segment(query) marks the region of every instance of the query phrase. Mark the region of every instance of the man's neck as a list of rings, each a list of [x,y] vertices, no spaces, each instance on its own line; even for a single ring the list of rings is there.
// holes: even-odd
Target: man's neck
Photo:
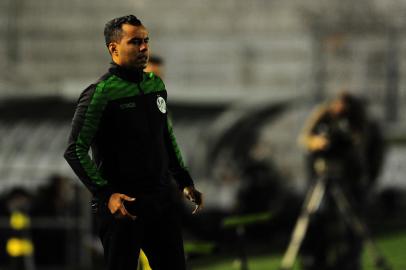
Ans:
[[[143,70],[122,66],[114,62],[112,62],[111,65],[110,72],[126,80],[132,81],[134,82],[138,82],[142,80],[143,72]]]

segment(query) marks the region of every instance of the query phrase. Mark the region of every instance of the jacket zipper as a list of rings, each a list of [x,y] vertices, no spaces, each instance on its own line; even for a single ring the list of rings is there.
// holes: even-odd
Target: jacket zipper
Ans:
[[[148,128],[150,135],[149,137],[151,138],[152,133],[150,121],[150,115],[148,111],[148,107],[147,100],[145,96],[145,92],[143,90],[141,86],[141,82],[137,83],[137,86],[140,91],[142,98],[143,96],[144,111],[146,118]]]

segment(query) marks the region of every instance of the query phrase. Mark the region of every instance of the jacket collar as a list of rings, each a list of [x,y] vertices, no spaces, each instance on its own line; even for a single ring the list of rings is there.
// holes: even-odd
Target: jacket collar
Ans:
[[[131,70],[127,68],[121,66],[113,62],[111,62],[109,70],[110,73],[115,75],[125,80],[137,83],[141,82],[143,79],[143,71]]]

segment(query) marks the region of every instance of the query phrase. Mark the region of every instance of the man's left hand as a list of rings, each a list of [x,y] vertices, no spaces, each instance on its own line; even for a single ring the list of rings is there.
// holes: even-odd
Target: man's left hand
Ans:
[[[201,210],[203,206],[203,197],[202,193],[195,189],[194,186],[188,186],[183,189],[183,193],[186,198],[195,204],[195,208],[192,213],[193,214],[195,214]]]

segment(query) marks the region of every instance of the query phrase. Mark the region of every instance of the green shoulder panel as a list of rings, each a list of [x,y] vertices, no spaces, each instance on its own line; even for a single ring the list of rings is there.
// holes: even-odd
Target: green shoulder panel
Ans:
[[[145,94],[151,93],[164,91],[165,90],[165,86],[161,78],[157,76],[153,73],[152,72],[148,72],[143,74],[143,80],[140,85]]]
[[[113,75],[110,77],[105,82],[105,86],[104,86],[106,94],[107,95],[109,100],[114,100],[122,98],[134,96],[139,94],[140,93],[139,89],[136,84],[133,83],[122,79],[117,76]]]
[[[105,90],[109,100],[115,100],[128,97],[140,95],[140,90],[142,90],[144,94],[146,94],[163,91],[165,90],[165,86],[163,82],[160,78],[156,76],[152,73],[143,73],[143,80],[138,84],[128,81],[122,79],[117,76],[113,75],[105,82]]]

